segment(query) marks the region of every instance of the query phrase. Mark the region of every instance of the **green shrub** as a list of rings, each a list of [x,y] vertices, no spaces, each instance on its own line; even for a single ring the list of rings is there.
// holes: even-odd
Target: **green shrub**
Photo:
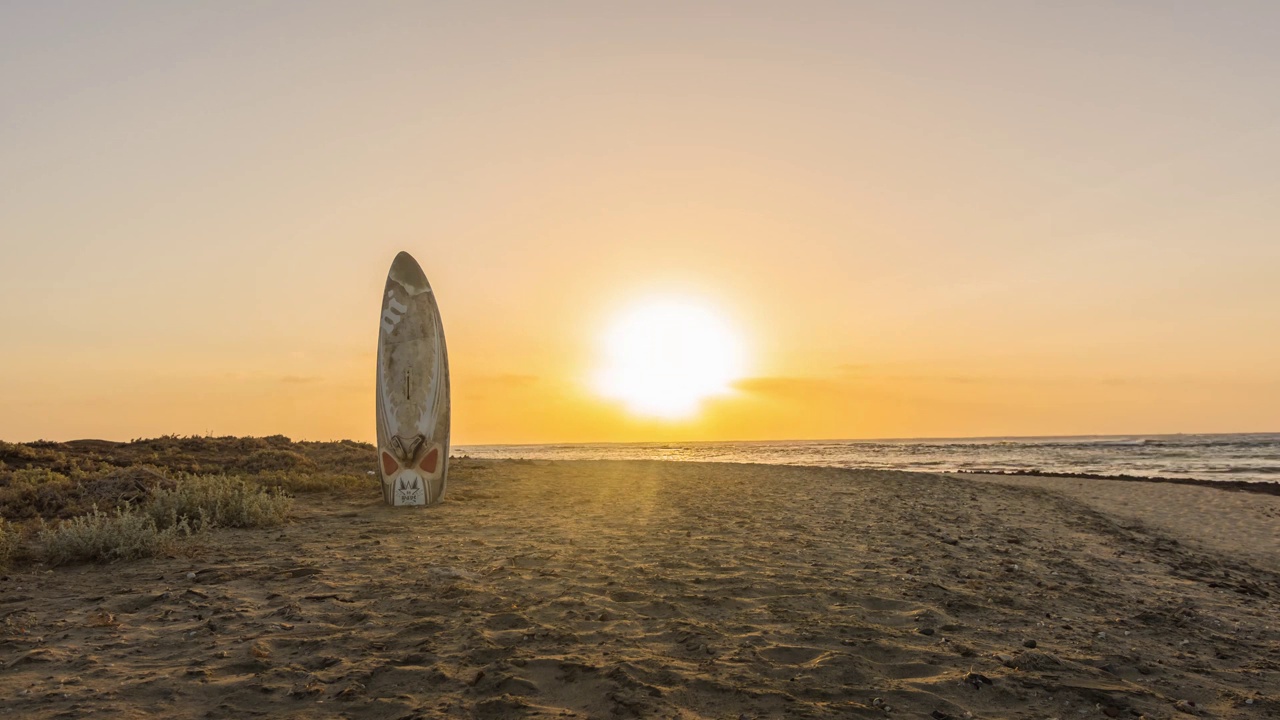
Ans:
[[[237,477],[217,476],[189,476],[181,478],[172,488],[154,487],[144,507],[146,512],[159,527],[166,528],[185,521],[195,531],[212,526],[225,527],[253,527],[277,525],[285,520],[292,506],[292,499],[281,492],[252,485]]]
[[[79,505],[82,492],[82,486],[52,472],[55,477],[36,483],[21,481],[11,481],[6,485],[0,486],[0,517],[11,519],[29,519],[39,517],[55,517],[68,515],[83,511],[83,506]]]
[[[263,449],[254,451],[237,463],[237,467],[248,472],[277,471],[283,470],[312,469],[316,467],[315,463],[300,453],[291,450],[273,449]]]
[[[14,528],[2,518],[0,518],[0,568],[7,567],[10,560],[13,556],[19,543],[19,535],[16,529]]]
[[[25,485],[36,486],[52,482],[65,482],[70,479],[65,475],[45,468],[32,468],[9,471],[5,473],[9,485]]]
[[[0,459],[7,461],[15,461],[34,460],[41,457],[42,453],[27,445],[0,441]]]
[[[124,560],[153,556],[175,549],[181,541],[193,532],[185,521],[161,530],[150,515],[131,506],[116,509],[114,514],[103,513],[96,508],[89,514],[76,517],[40,531],[39,540],[46,561],[54,565],[77,561]]]
[[[97,477],[110,474],[120,469],[106,462],[92,459],[73,459],[71,464],[66,470],[67,477],[73,480],[82,482],[91,480]]]

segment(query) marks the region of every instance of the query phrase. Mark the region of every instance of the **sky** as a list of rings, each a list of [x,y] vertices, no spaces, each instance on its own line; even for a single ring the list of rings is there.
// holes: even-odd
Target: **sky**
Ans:
[[[453,444],[658,440],[769,439],[1280,431],[1280,5],[1268,2],[908,2],[699,3],[0,2],[0,438],[11,441],[225,434],[373,440],[377,316],[385,273],[397,251],[412,252],[433,284],[445,324],[453,376]],[[613,318],[644,298],[677,298],[718,316],[743,349],[732,383],[680,418],[643,416],[593,387]]]

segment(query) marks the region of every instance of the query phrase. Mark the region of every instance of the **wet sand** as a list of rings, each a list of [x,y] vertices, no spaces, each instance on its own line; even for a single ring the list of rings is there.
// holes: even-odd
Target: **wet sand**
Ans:
[[[384,507],[374,486],[365,498],[300,497],[295,522],[280,529],[215,531],[188,557],[13,571],[0,580],[0,703],[12,717],[587,717],[746,718],[769,717],[1191,717],[1280,717],[1280,497],[1146,483],[962,476],[723,464],[462,461],[443,505],[422,510]]]

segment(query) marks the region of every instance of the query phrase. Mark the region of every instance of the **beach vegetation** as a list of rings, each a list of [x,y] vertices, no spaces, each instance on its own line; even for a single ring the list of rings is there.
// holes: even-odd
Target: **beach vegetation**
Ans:
[[[335,442],[295,442],[284,436],[254,437],[187,437],[172,435],[126,442],[83,440],[61,443],[0,443],[0,516],[15,521],[66,519],[89,513],[94,505],[106,512],[129,503],[139,505],[154,488],[172,489],[188,478],[220,475],[240,477],[247,483],[292,494],[367,491],[375,482],[368,473],[376,469],[376,452],[371,444],[346,440]]]
[[[251,437],[205,437],[171,435],[127,442],[84,440],[65,442],[0,443],[0,518],[6,519],[5,538],[28,537],[31,552],[8,556],[13,562],[41,556],[54,563],[131,558],[168,552],[188,537],[216,527],[261,527],[285,522],[295,495],[366,492],[376,487],[376,452],[371,444],[347,440],[335,442],[296,442],[285,436]]]
[[[41,453],[35,448],[27,444],[15,443],[11,443],[0,441],[0,462],[7,464],[13,464],[38,459]]]
[[[129,504],[110,513],[105,513],[94,507],[90,513],[59,522],[55,525],[42,527],[38,535],[38,542],[43,560],[55,565],[73,562],[127,560],[153,556],[174,550],[182,540],[192,534],[191,526],[183,521],[165,528],[160,527],[149,513],[137,509]]]
[[[12,520],[30,519],[40,517],[57,517],[68,504],[76,501],[80,494],[75,484],[66,475],[45,469],[21,469],[0,474],[0,517]]]
[[[264,448],[252,452],[237,464],[238,468],[248,472],[255,472],[307,469],[313,469],[317,467],[315,462],[298,452],[290,450],[271,448]]]
[[[185,523],[193,530],[201,530],[213,527],[257,527],[278,525],[287,519],[293,500],[282,491],[247,482],[240,477],[221,476],[182,477],[172,488],[155,487],[143,508],[159,527],[166,528]]]
[[[95,504],[90,512],[51,524],[43,522],[37,538],[41,557],[50,564],[89,561],[127,560],[175,552],[192,536],[217,527],[258,527],[279,525],[287,519],[293,500],[278,490],[267,489],[234,476],[184,477],[172,486],[154,486],[141,504],[126,503],[110,512],[103,512]]]
[[[20,541],[20,534],[17,528],[0,517],[0,568],[7,568],[18,548]]]

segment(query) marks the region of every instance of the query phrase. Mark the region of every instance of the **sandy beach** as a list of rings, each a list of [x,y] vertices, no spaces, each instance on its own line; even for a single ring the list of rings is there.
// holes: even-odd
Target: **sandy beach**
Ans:
[[[442,505],[418,509],[385,507],[372,485],[367,496],[300,496],[293,520],[283,528],[212,531],[191,556],[57,567],[19,566],[0,580],[0,697],[7,717],[87,717],[614,718],[926,717],[943,718],[1191,717],[1280,717],[1280,497],[1142,482],[957,476],[747,465],[641,462],[462,461]]]

